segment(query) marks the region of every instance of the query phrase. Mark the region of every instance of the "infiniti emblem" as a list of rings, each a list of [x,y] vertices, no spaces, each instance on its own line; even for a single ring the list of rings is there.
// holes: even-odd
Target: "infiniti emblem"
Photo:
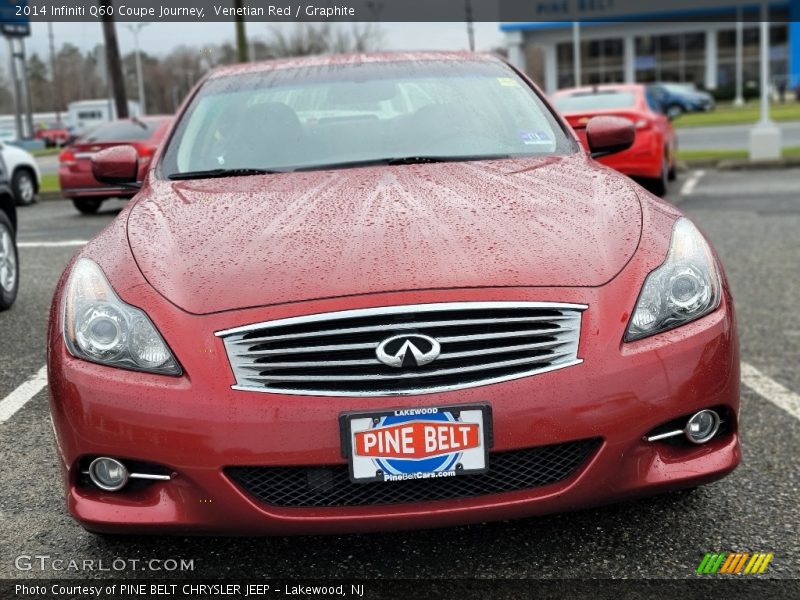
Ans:
[[[439,357],[441,350],[439,342],[429,336],[418,334],[406,334],[391,337],[383,341],[376,349],[376,354],[379,361],[386,365],[397,368],[428,365]]]

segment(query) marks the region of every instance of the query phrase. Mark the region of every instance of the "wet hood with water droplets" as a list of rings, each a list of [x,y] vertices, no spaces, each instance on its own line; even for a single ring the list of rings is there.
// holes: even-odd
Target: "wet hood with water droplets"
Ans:
[[[178,307],[196,314],[322,298],[391,291],[506,286],[596,286],[608,282],[627,264],[638,246],[642,217],[639,199],[627,179],[578,155],[555,158],[360,168],[197,181],[154,181],[142,191],[128,218],[128,235],[135,261],[151,285]]]

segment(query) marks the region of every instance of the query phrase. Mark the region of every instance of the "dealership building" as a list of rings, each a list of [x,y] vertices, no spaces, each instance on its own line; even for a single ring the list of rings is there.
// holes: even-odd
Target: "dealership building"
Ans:
[[[637,12],[593,15],[596,21],[580,20],[579,25],[566,18],[575,16],[564,14],[565,20],[546,22],[512,22],[502,24],[511,62],[526,72],[549,93],[561,88],[575,86],[575,71],[579,71],[582,86],[601,83],[666,81],[693,83],[700,87],[734,97],[737,84],[737,72],[741,72],[741,87],[746,92],[759,86],[759,7],[757,2],[741,5],[721,5],[705,10],[689,9],[671,10],[671,2],[657,13],[648,14],[640,7],[653,5],[641,3]],[[771,84],[793,90],[800,85],[800,0],[778,0],[769,3],[770,36],[769,55]],[[575,64],[576,48],[580,48],[578,65]]]

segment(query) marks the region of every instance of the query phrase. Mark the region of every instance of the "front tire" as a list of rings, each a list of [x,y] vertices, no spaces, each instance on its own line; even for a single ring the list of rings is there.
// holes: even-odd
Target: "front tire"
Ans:
[[[678,104],[673,104],[666,108],[666,115],[671,119],[674,119],[678,117],[683,114],[684,110],[682,106]]]
[[[78,211],[83,214],[89,215],[97,213],[103,201],[102,199],[88,198],[73,198],[72,202]]]
[[[666,156],[662,160],[662,164],[660,173],[658,177],[651,180],[650,185],[651,190],[656,196],[662,197],[666,194],[668,189],[669,173],[670,168]]]
[[[19,206],[28,206],[34,203],[36,198],[36,185],[33,173],[27,169],[18,169],[14,174],[11,182],[12,190],[15,199],[15,203]]]
[[[0,211],[0,312],[9,309],[16,299],[19,286],[19,257],[15,239],[14,228],[5,212]]]

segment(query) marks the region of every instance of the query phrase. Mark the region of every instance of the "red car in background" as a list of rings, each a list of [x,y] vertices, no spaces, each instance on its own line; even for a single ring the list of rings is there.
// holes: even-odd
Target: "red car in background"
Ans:
[[[44,126],[38,129],[35,133],[35,138],[43,141],[47,147],[64,146],[72,140],[73,136],[69,128],[58,125],[54,125],[52,126]]]
[[[675,178],[677,142],[675,131],[669,119],[663,112],[661,106],[646,86],[638,84],[619,84],[565,89],[557,92],[552,97],[553,103],[577,133],[583,145],[587,147],[585,131],[587,122],[594,116],[619,116],[632,120],[636,129],[636,137],[633,147],[612,156],[600,158],[600,162],[631,177],[644,179],[652,191],[658,195],[665,195],[669,181]]]
[[[116,146],[129,145],[135,148],[138,156],[138,181],[142,180],[154,153],[169,127],[172,117],[165,115],[138,117],[118,120],[99,127],[89,132],[64,149],[59,156],[59,180],[62,193],[65,197],[71,199],[77,210],[85,214],[93,214],[98,211],[103,201],[112,197],[123,198],[132,198],[137,190],[124,186],[111,186],[98,182],[92,174],[91,158],[99,151]]]

